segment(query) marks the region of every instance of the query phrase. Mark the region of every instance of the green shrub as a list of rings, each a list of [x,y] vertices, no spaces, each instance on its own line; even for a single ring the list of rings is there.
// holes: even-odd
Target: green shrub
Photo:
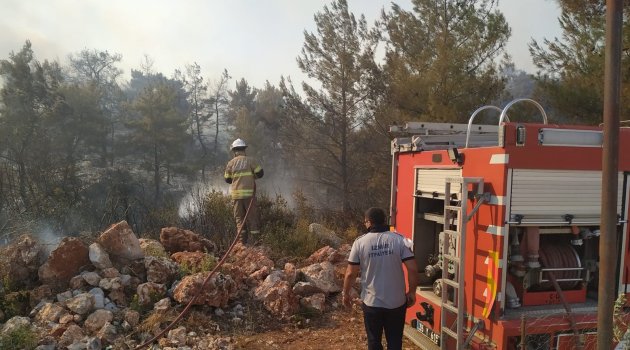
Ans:
[[[219,249],[225,249],[230,244],[236,233],[236,225],[233,217],[232,210],[231,198],[220,191],[213,190],[206,194],[199,192],[192,194],[191,206],[194,208],[200,208],[199,211],[192,211],[184,218],[180,220],[182,226],[206,237],[212,240],[217,244]]]
[[[145,307],[139,302],[139,298],[138,294],[134,294],[131,301],[130,300],[129,308],[141,314],[142,314],[147,311]]]
[[[149,294],[150,301],[145,304],[141,304],[139,300],[139,295],[135,293],[129,305],[129,309],[136,311],[142,315],[146,314],[147,312],[151,311],[155,303],[162,299],[162,295],[157,293],[153,292]]]
[[[180,271],[180,276],[190,275],[202,272],[208,272],[212,270],[216,266],[217,262],[215,257],[210,255],[206,255],[202,260],[199,266],[194,266],[186,262],[179,265]]]
[[[286,200],[280,195],[276,195],[273,199],[263,193],[257,197],[260,223],[262,232],[267,232],[271,228],[275,229],[290,228],[295,226],[296,220],[296,216],[289,206]]]
[[[154,246],[153,245],[144,249],[145,256],[161,257],[166,258],[170,258],[170,256],[163,248]]]
[[[15,292],[11,292],[4,294],[0,292],[0,309],[4,312],[6,320],[16,316],[24,316],[29,314],[30,308],[29,303],[30,299],[28,291],[17,291]]]
[[[143,235],[148,238],[159,239],[160,230],[164,227],[174,226],[179,222],[178,205],[175,201],[169,198],[170,199],[163,199],[158,205],[148,208],[147,212],[142,221],[141,231],[146,233]]]
[[[10,332],[0,335],[0,350],[13,350],[17,349],[28,350],[35,349],[37,345],[37,336],[33,330],[28,326],[22,326],[17,328]]]
[[[281,258],[291,257],[304,258],[310,256],[319,246],[317,237],[311,234],[308,229],[309,223],[305,220],[298,220],[296,227],[287,227],[280,223],[275,226],[271,225],[265,229],[263,241],[271,250],[271,257],[275,260]]]

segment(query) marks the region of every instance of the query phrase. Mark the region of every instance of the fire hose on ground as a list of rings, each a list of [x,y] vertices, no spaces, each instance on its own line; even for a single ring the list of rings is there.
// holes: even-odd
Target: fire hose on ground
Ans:
[[[206,285],[214,274],[218,270],[228,257],[238,241],[245,223],[254,199],[255,193],[250,200],[246,211],[242,221],[238,228],[235,238],[223,256],[214,268],[210,272],[194,295],[183,310],[181,312],[165,329],[144,343],[135,348],[135,350],[139,350],[148,346],[163,336],[168,331],[172,329],[188,312],[197,298],[201,293]]]

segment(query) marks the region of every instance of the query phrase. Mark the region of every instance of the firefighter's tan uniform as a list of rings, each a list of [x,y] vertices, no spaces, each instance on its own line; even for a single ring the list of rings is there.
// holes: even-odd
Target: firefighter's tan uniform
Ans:
[[[233,210],[237,228],[243,225],[243,219],[249,206],[250,208],[247,217],[247,221],[242,230],[242,242],[247,244],[250,233],[253,237],[259,234],[259,224],[255,191],[255,179],[263,176],[263,170],[260,164],[254,158],[246,156],[244,150],[237,150],[233,159],[228,162],[224,175],[225,181],[231,184],[230,189],[231,197],[233,201]],[[252,202],[250,207],[250,200]]]

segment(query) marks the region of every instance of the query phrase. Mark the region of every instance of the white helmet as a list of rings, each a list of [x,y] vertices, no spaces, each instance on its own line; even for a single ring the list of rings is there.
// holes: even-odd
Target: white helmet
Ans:
[[[247,145],[243,139],[237,138],[238,139],[234,140],[231,146],[231,150],[237,149],[240,148],[246,148],[247,146]]]

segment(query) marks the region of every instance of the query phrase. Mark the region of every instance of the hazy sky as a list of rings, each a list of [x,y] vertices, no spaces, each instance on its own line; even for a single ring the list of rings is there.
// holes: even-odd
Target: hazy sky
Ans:
[[[281,75],[290,76],[295,84],[305,77],[297,68],[296,59],[303,45],[303,30],[314,31],[313,15],[331,2],[321,0],[108,0],[0,0],[0,58],[5,59],[11,51],[19,51],[26,39],[31,40],[37,59],[56,59],[65,64],[68,54],[77,52],[85,48],[121,53],[124,59],[121,65],[127,78],[132,67],[138,69],[145,54],[154,59],[154,69],[168,76],[188,63],[196,62],[201,66],[203,75],[211,80],[216,80],[225,68],[234,79],[245,78],[252,86],[261,87],[267,79],[273,84],[277,84]],[[508,49],[518,69],[535,72],[526,46],[533,38],[539,40],[560,35],[557,19],[559,11],[554,0],[500,0],[500,7],[513,30]],[[348,0],[350,10],[357,16],[363,13],[370,24],[376,19],[383,7],[390,8],[391,2],[372,0]],[[411,0],[395,1],[404,9],[411,9]]]

